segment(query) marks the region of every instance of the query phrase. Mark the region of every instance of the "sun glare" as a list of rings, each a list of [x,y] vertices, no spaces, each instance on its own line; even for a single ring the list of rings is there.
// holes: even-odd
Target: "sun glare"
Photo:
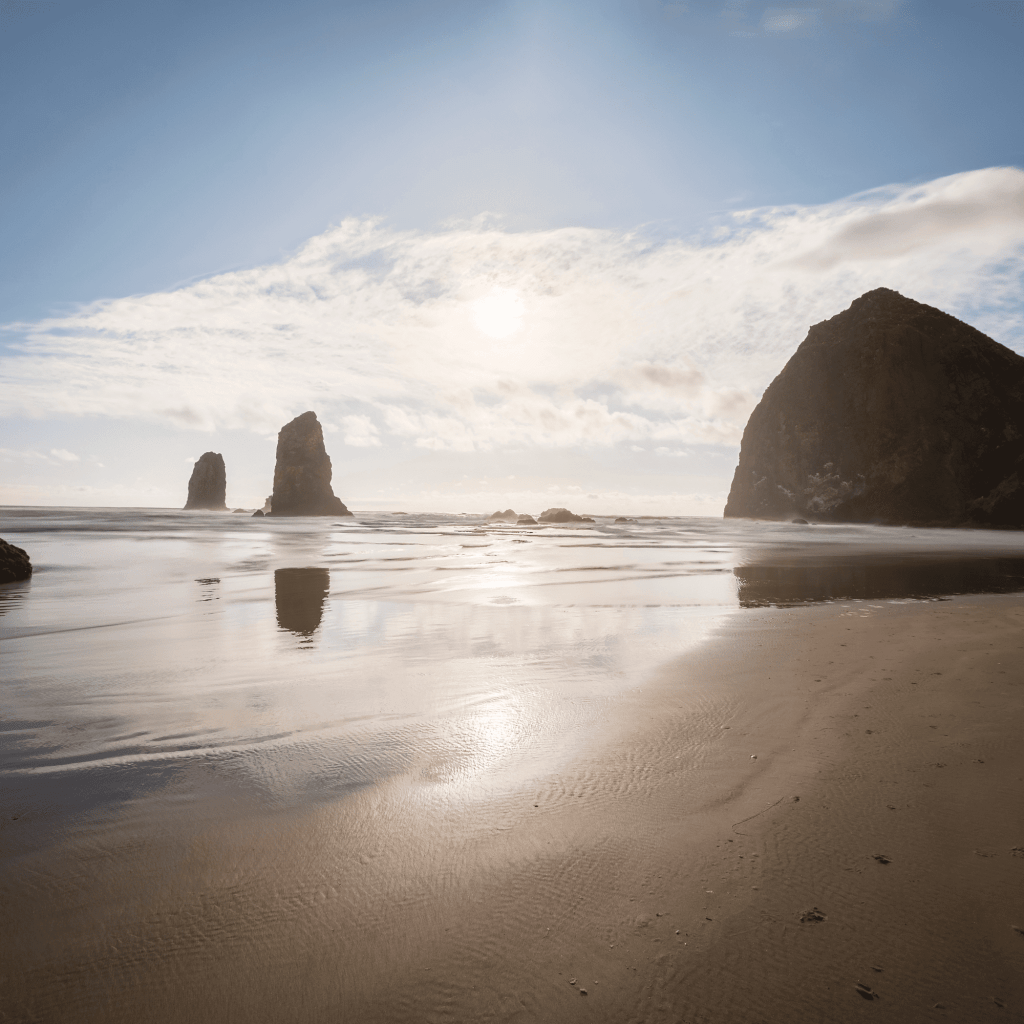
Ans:
[[[490,294],[474,301],[471,305],[473,320],[476,327],[485,334],[496,339],[504,339],[515,333],[522,325],[524,304],[516,291],[502,288],[493,290]]]

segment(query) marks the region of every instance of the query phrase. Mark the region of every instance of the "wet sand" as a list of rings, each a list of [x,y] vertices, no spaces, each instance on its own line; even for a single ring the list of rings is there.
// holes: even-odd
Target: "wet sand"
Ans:
[[[993,596],[907,604],[855,604],[747,611],[724,618],[709,641],[659,669],[642,687],[604,705],[585,748],[554,769],[501,776],[467,787],[424,765],[333,801],[269,807],[211,776],[163,793],[162,827],[155,831],[131,801],[118,818],[33,853],[27,844],[3,882],[2,1021],[424,1021],[807,1022],[1020,1020],[1024,1009],[1024,925],[1024,598]],[[5,814],[0,840],[25,825]]]

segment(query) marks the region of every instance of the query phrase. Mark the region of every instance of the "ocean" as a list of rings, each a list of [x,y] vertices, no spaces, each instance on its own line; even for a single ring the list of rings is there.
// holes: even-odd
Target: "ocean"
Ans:
[[[669,518],[525,528],[489,523],[480,515],[357,512],[353,519],[280,519],[156,509],[5,508],[0,535],[30,552],[35,571],[30,581],[0,587],[0,894],[11,918],[3,941],[22,973],[11,1019],[117,1019],[104,999],[128,985],[172,989],[190,956],[215,964],[209,917],[218,940],[280,957],[278,923],[300,908],[329,902],[355,930],[367,897],[309,866],[346,857],[367,865],[384,847],[407,850],[401,892],[421,874],[425,891],[443,890],[470,852],[448,863],[442,821],[457,808],[484,833],[503,828],[506,796],[536,787],[538,806],[567,806],[589,794],[558,790],[559,766],[592,753],[641,705],[635,698],[650,686],[667,687],[698,715],[723,695],[707,693],[700,672],[700,646],[725,619],[761,609],[833,602],[856,608],[1024,590],[1024,535],[1011,533]],[[303,940],[316,944],[338,923],[316,915],[304,919]],[[596,777],[589,798],[604,799],[618,783]],[[392,883],[377,878],[381,900]]]

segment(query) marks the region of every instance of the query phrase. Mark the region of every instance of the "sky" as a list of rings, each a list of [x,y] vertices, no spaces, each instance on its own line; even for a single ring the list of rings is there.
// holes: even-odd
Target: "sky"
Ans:
[[[181,507],[194,460],[210,449],[226,457],[229,505],[255,508],[271,492],[277,429],[307,408],[318,412],[334,467],[334,491],[352,508],[483,512],[564,506],[597,514],[721,515],[748,413],[814,323],[835,315],[866,290],[883,285],[950,312],[1024,354],[1024,1],[818,0],[801,4],[730,0],[392,0],[273,3],[0,0],[0,504]]]

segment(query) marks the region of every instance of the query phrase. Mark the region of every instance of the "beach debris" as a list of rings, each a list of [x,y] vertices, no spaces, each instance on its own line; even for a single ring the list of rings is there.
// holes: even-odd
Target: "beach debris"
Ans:
[[[828,918],[819,908],[814,907],[800,914],[800,922],[806,923],[824,922]]]
[[[891,863],[891,859],[883,854],[877,854],[873,855],[873,859],[879,863],[884,865]]]
[[[871,969],[876,972],[881,973],[883,972],[883,968],[879,966],[875,965],[874,964],[871,968]]]
[[[937,1009],[944,1010],[947,1008],[946,1004],[942,1003],[936,1003],[933,1008]]]
[[[1011,930],[1024,937],[1024,928],[1015,925],[1011,925]]]
[[[749,756],[751,760],[757,760],[757,755],[755,754],[753,754]]]
[[[1024,847],[1013,847],[1010,852],[1012,856],[1017,857],[1024,858]]]
[[[868,986],[861,982],[857,982],[855,988],[859,995],[866,1000],[872,1000],[880,998],[878,993],[877,993]]]
[[[586,989],[582,988],[579,991],[581,996],[586,996],[588,995],[588,991]]]
[[[1005,1003],[1002,999],[992,996],[992,1001],[997,1007],[1001,1008],[1005,1008]]]
[[[575,977],[571,977],[573,978],[570,978],[568,983],[573,986],[577,984],[577,980]]]
[[[800,797],[798,796],[793,796],[792,798],[792,802],[798,802],[800,801]]]

